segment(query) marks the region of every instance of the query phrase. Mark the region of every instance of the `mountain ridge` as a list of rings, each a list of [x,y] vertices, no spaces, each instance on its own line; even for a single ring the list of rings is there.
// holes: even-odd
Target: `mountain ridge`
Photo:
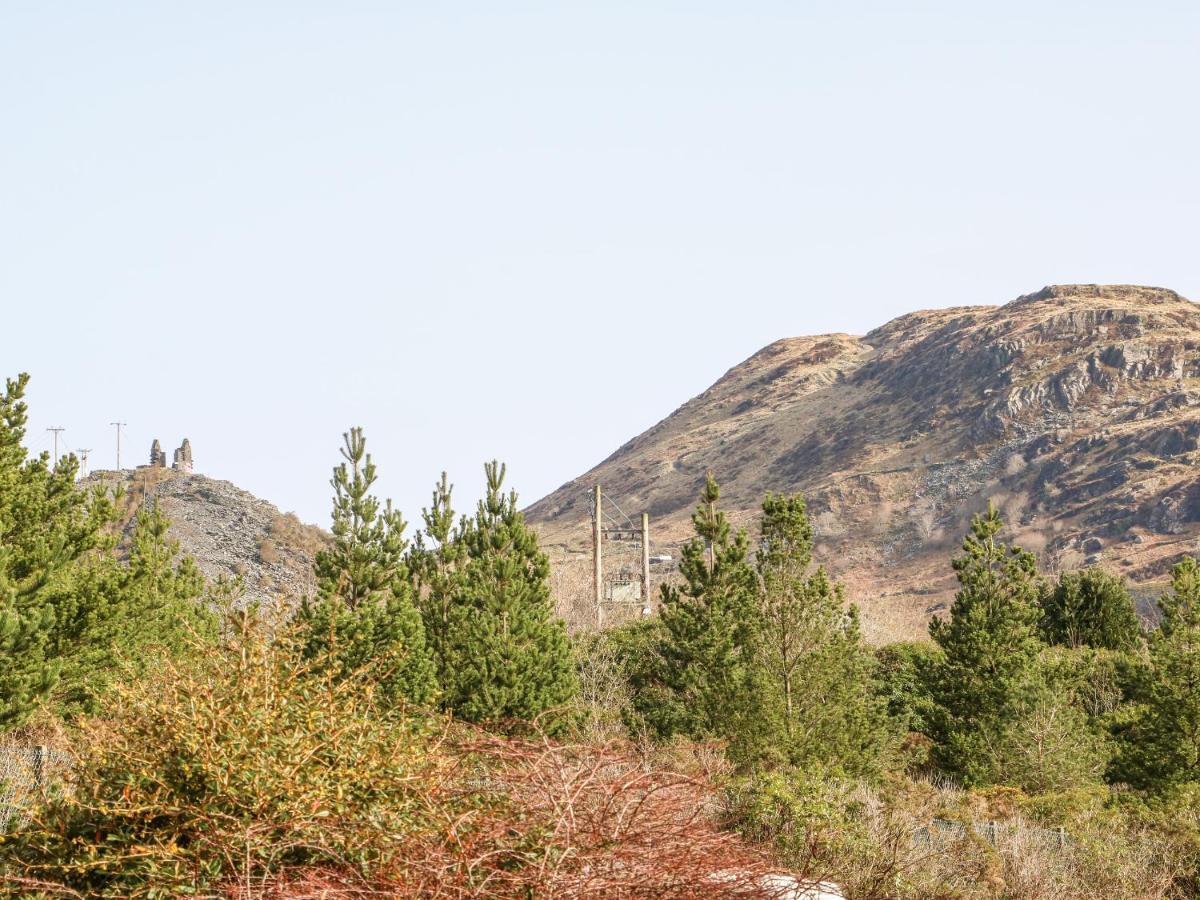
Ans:
[[[1051,571],[1097,562],[1151,591],[1175,558],[1194,549],[1200,529],[1200,483],[1191,472],[1200,442],[1200,307],[1169,289],[1129,285],[1051,285],[1003,304],[908,312],[860,336],[839,333],[777,340],[733,367],[703,392],[526,511],[559,565],[582,564],[589,538],[586,493],[596,481],[627,510],[649,511],[656,547],[672,548],[689,535],[689,514],[708,470],[722,483],[723,502],[735,524],[752,526],[765,491],[805,493],[814,519],[817,559],[843,578],[880,638],[921,634],[927,617],[945,607],[955,585],[948,562],[973,514],[994,499],[1010,521],[1009,536],[1039,552]]]

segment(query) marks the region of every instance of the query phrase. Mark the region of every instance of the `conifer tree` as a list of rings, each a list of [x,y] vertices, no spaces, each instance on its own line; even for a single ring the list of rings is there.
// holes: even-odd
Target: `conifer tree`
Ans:
[[[202,595],[204,590],[204,579],[192,558],[185,556],[176,563],[180,550],[180,544],[168,535],[169,521],[161,511],[156,500],[139,509],[132,537],[127,578],[127,590],[139,594],[141,613],[155,615],[161,609],[178,605],[178,601],[196,602]]]
[[[53,654],[64,662],[57,704],[64,713],[95,712],[119,658],[129,673],[148,663],[151,653],[177,655],[216,637],[216,617],[211,607],[214,596],[192,557],[180,556],[180,543],[169,536],[169,522],[154,501],[139,509],[131,537],[129,559],[122,565],[108,552],[82,559],[67,589],[56,600],[58,619],[52,642]]]
[[[436,666],[439,684],[450,684],[448,645],[452,605],[458,588],[466,550],[461,537],[462,526],[457,523],[452,504],[452,487],[444,471],[433,492],[431,506],[422,510],[425,531],[417,533],[408,559],[414,590],[414,598],[421,612],[427,643]]]
[[[876,699],[872,679],[873,659],[861,643],[856,607],[846,608],[842,584],[832,582],[822,567],[810,571],[813,533],[802,496],[767,495],[762,506],[763,513],[756,563],[760,629],[757,660],[762,686],[755,706],[757,719],[770,725],[757,752],[777,756],[792,764],[827,763],[854,773],[876,769],[885,735],[883,705]]]
[[[516,492],[504,492],[505,467],[495,461],[485,465],[487,490],[473,518],[464,523],[459,536],[466,558],[456,585],[446,636],[447,704],[459,718],[494,726],[539,719],[551,732],[565,724],[561,711],[573,698],[577,687],[571,650],[563,622],[555,616],[548,585],[549,563],[517,505]]]
[[[1116,776],[1137,786],[1160,791],[1189,782],[1200,782],[1200,561],[1189,555],[1174,566],[1171,591],[1160,599],[1161,624],[1149,639],[1150,667],[1136,693],[1141,703],[1138,717],[1122,735],[1122,744],[1116,765]]]
[[[29,459],[23,444],[28,414],[24,396],[29,377],[25,373],[8,380],[0,404],[0,729],[15,727],[24,722],[55,687],[62,669],[52,647],[57,620],[56,601],[71,583],[78,560],[101,543],[103,526],[112,519],[112,506],[101,490],[87,494],[75,488],[77,464],[72,455],[52,462],[47,453]]]
[[[1063,573],[1052,590],[1046,592],[1041,603],[1042,615],[1039,626],[1046,643],[1076,648],[1087,646],[1100,649],[1130,651],[1139,644],[1140,628],[1133,602],[1123,580],[1107,574],[1096,567],[1079,572]]]
[[[758,626],[756,603],[756,575],[748,559],[750,546],[744,529],[734,535],[723,512],[718,509],[719,486],[709,474],[692,520],[696,536],[682,547],[679,571],[685,581],[683,585],[663,585],[660,618],[660,635],[654,667],[635,683],[635,706],[647,725],[661,737],[679,734],[700,738],[741,733],[748,727]]]
[[[961,554],[952,563],[960,585],[948,620],[934,619],[929,633],[945,654],[934,675],[935,708],[931,724],[936,745],[935,758],[946,769],[969,781],[986,783],[997,778],[994,750],[1006,726],[1020,714],[1021,701],[1036,670],[1039,652],[1043,646],[1037,634],[1041,588],[1034,555],[996,539],[1004,524],[991,502],[985,514],[975,516]]]
[[[314,659],[332,654],[347,672],[369,664],[378,667],[385,696],[395,701],[430,702],[436,694],[436,672],[425,641],[421,618],[412,601],[412,590],[405,561],[407,542],[403,535],[407,523],[389,501],[382,505],[370,492],[377,476],[361,427],[344,434],[343,462],[335,467],[331,484],[334,489],[332,547],[317,554],[315,565],[318,596],[302,605],[301,614],[307,635],[306,654]]]

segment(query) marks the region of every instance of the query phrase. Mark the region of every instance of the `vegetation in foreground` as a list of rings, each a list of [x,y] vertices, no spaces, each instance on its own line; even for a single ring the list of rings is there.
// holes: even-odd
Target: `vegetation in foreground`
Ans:
[[[360,430],[349,431],[334,478],[333,542],[316,560],[317,591],[294,615],[238,607],[236,584],[208,584],[169,539],[167,523],[152,505],[140,513],[119,559],[119,499],[74,488],[74,459],[27,458],[23,375],[0,397],[0,721],[11,745],[51,741],[72,757],[65,777],[50,779],[0,844],[4,888],[17,896],[695,896],[770,896],[766,873],[838,882],[850,898],[1198,897],[1200,889],[1200,562],[1182,558],[1153,632],[1142,629],[1122,581],[1096,569],[1045,579],[1032,553],[1008,544],[994,508],[978,516],[952,564],[961,586],[948,617],[931,626],[931,642],[866,649],[844,592],[812,559],[812,529],[802,497],[767,496],[756,541],[727,524],[714,480],[705,484],[676,583],[664,587],[659,614],[604,634],[569,638],[550,605],[547,562],[495,463],[486,467],[487,494],[472,516],[457,516],[444,475],[411,545],[400,513],[371,494],[376,473]]]

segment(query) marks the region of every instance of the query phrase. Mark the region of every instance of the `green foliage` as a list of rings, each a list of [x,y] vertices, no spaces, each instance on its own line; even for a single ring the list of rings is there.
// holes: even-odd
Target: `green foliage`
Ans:
[[[963,545],[963,554],[951,561],[960,585],[948,620],[936,619],[930,623],[930,634],[943,653],[943,660],[932,678],[936,705],[930,720],[931,736],[936,741],[935,758],[942,767],[972,783],[992,783],[998,778],[989,748],[996,745],[1007,726],[1019,715],[1019,700],[1027,686],[1042,646],[1036,631],[1041,586],[1033,554],[997,540],[1004,523],[990,502],[986,513],[975,517]]]
[[[437,669],[439,684],[451,684],[449,633],[452,608],[459,584],[461,570],[466,558],[466,548],[461,538],[463,525],[457,523],[452,505],[452,487],[443,471],[440,481],[434,488],[431,506],[423,510],[424,531],[417,534],[409,558],[409,567],[414,587],[414,597],[421,613],[427,642]]]
[[[899,642],[882,647],[875,651],[876,665],[875,670],[876,688],[895,730],[901,733],[926,733],[929,729],[935,706],[930,684],[942,661],[941,649],[932,644],[921,642]]]
[[[463,522],[459,536],[466,561],[453,579],[454,593],[445,635],[445,698],[448,708],[465,720],[498,726],[537,719],[552,732],[566,725],[568,707],[577,691],[571,647],[562,621],[555,616],[548,585],[549,563],[518,507],[515,491],[503,492],[505,467],[494,461],[484,466],[488,488],[473,518]]]
[[[110,681],[117,659],[141,659],[150,647],[179,648],[184,632],[212,633],[212,619],[198,603],[205,591],[204,581],[190,558],[174,562],[180,548],[167,537],[168,522],[155,506],[142,510],[135,525],[128,564],[119,564],[114,555],[117,499],[100,487],[86,493],[75,486],[77,463],[70,455],[53,465],[47,454],[30,459],[22,445],[28,417],[24,396],[28,375],[9,380],[0,403],[0,729],[11,729],[27,721],[39,704],[48,701],[52,710],[68,715],[95,709]]]
[[[1122,747],[1115,769],[1115,777],[1141,787],[1160,792],[1185,784],[1200,782],[1200,563],[1193,557],[1185,557],[1174,567],[1171,591],[1160,599],[1161,625],[1149,638],[1150,664],[1133,690],[1140,706],[1130,723],[1121,729]]]
[[[8,380],[0,404],[0,730],[21,725],[56,686],[62,670],[52,646],[57,620],[55,602],[69,590],[78,560],[103,543],[102,527],[112,518],[112,506],[101,493],[86,495],[74,488],[77,465],[72,455],[53,462],[46,453],[29,459],[23,445],[28,414],[24,396],[29,377],[25,374]]]
[[[1041,604],[1042,615],[1038,626],[1046,643],[1078,648],[1083,646],[1128,651],[1137,647],[1142,635],[1133,602],[1123,580],[1112,576],[1095,567],[1083,571],[1062,574],[1054,588],[1044,594]]]
[[[134,525],[128,562],[122,566],[109,554],[91,555],[77,566],[68,588],[56,600],[56,627],[49,647],[63,665],[61,680],[55,693],[58,709],[69,715],[96,712],[117,671],[127,675],[140,673],[154,653],[180,654],[191,648],[196,640],[216,638],[216,619],[212,608],[222,591],[236,589],[231,585],[208,585],[191,557],[180,557],[179,543],[168,536],[169,522],[154,502],[141,508]]]
[[[779,854],[781,866],[803,878],[835,881],[848,897],[882,900],[991,900],[998,898],[1054,898],[1058,900],[1091,900],[1095,898],[1195,897],[1199,841],[1197,805],[1182,796],[1169,802],[1131,803],[1125,794],[1115,803],[1102,785],[1033,797],[1008,787],[970,791],[900,778],[881,784],[841,778],[819,771],[787,770],[736,778],[728,789],[725,806],[731,827],[758,843],[769,845]]]
[[[756,688],[752,729],[743,728],[731,737],[735,756],[805,766],[817,764],[835,765],[854,773],[877,770],[886,733],[886,722],[872,682],[874,659],[861,643],[856,607],[846,608],[842,586],[831,581],[822,567],[811,571],[812,529],[802,497],[767,495],[763,502],[760,538],[755,566],[758,578],[755,618],[758,627],[753,679]]]
[[[1035,790],[1062,789],[1096,778],[1107,758],[1102,740],[1087,728],[1087,716],[1076,704],[1074,694],[1053,665],[1042,659],[1043,645],[1037,631],[1042,587],[1033,554],[1000,542],[996,537],[1004,525],[991,503],[985,515],[975,516],[961,556],[952,561],[960,586],[948,620],[931,622],[931,634],[944,655],[932,678],[934,706],[929,717],[930,735],[935,740],[934,759],[946,770],[970,784],[1011,784]]]
[[[578,712],[574,732],[579,739],[590,742],[600,742],[625,738],[631,697],[630,680],[621,646],[613,637],[611,632],[577,634],[572,640],[578,689],[575,705]],[[620,631],[625,632],[631,627],[626,624]],[[643,624],[636,620],[632,625]]]
[[[333,660],[346,672],[356,671],[375,661],[384,695],[394,702],[428,703],[437,695],[436,670],[426,645],[421,617],[414,605],[405,556],[408,544],[403,535],[407,523],[388,500],[383,506],[371,493],[377,474],[360,427],[344,434],[343,462],[335,468],[331,484],[334,489],[332,547],[317,554],[315,565],[319,595],[302,606],[301,617],[307,637],[303,654],[309,659]]]
[[[1064,791],[1099,783],[1109,759],[1110,751],[1105,735],[1092,728],[1086,712],[1078,702],[1074,684],[1048,659],[1044,659],[1018,684],[1012,702],[999,722],[989,723],[990,745],[977,742],[969,773],[972,781],[1016,786],[1030,793]]]
[[[772,845],[790,869],[810,878],[830,878],[845,858],[860,858],[871,851],[872,836],[862,820],[866,810],[852,783],[819,770],[786,769],[772,772],[761,772],[735,779],[725,793],[730,827],[757,843]]]
[[[32,895],[34,886],[68,888],[87,896],[175,896],[219,893],[215,888],[237,877],[247,887],[268,884],[272,875],[289,866],[329,866],[365,873],[385,869],[415,841],[441,839],[445,820],[428,800],[442,765],[429,751],[440,729],[437,722],[407,716],[389,701],[379,702],[377,673],[367,670],[335,676],[334,665],[296,665],[297,650],[288,631],[271,640],[251,615],[234,623],[225,641],[181,662],[161,657],[145,678],[125,670],[107,717],[86,721],[76,738],[77,773],[70,790],[51,800],[26,830],[9,839],[4,862],[5,883]]]
[[[53,791],[34,811],[31,825],[3,838],[0,886],[13,896],[136,897],[493,897],[497,898],[675,896],[719,872],[737,872],[739,888],[768,871],[764,855],[716,829],[705,811],[716,797],[702,771],[692,775],[662,768],[627,744],[561,745],[540,735],[528,740],[503,739],[381,699],[375,666],[353,673],[319,660],[297,666],[296,636],[288,625],[270,636],[251,616],[225,623],[226,641],[184,662],[165,658],[143,678],[123,679],[107,717],[85,721],[74,738],[75,766],[66,791]]]
[[[647,674],[634,700],[635,710],[654,733],[663,738],[678,734],[698,738],[736,734],[750,720],[757,632],[755,572],[748,559],[749,545],[744,530],[733,536],[724,514],[716,508],[720,490],[710,474],[692,519],[697,536],[683,546],[679,570],[685,582],[681,585],[663,585],[659,639],[653,671]]]
[[[1171,893],[1164,896],[1184,898],[1200,898],[1200,782],[1181,782],[1151,793],[1122,792],[1114,795],[1108,806],[1126,821],[1134,822],[1156,847],[1163,847],[1165,857],[1178,859]]]
[[[620,713],[627,732],[635,737],[654,732],[647,720],[647,715],[653,718],[659,709],[674,702],[669,690],[660,680],[661,661],[660,648],[665,637],[660,617],[633,620],[603,632],[602,638],[606,647],[610,648],[620,675],[627,686],[628,693]]]

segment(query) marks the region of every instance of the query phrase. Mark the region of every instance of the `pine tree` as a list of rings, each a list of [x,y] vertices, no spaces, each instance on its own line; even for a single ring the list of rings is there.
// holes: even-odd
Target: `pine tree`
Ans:
[[[1116,776],[1137,786],[1160,791],[1177,785],[1200,781],[1200,561],[1190,556],[1182,559],[1173,569],[1172,590],[1158,601],[1162,617],[1160,627],[1149,637],[1150,668],[1137,692],[1141,704],[1137,718],[1122,736],[1122,745],[1116,765]]]
[[[403,535],[407,523],[389,501],[381,505],[370,491],[378,476],[360,427],[344,434],[343,462],[335,468],[331,484],[334,490],[332,548],[319,552],[315,562],[318,596],[302,605],[301,616],[307,636],[306,655],[312,658],[335,657],[346,672],[370,665],[378,667],[384,694],[394,701],[430,702],[436,695],[436,672],[426,644],[421,618],[414,605],[405,556],[408,544]]]
[[[725,514],[716,508],[720,493],[716,481],[709,475],[692,519],[696,536],[682,547],[679,571],[685,581],[682,585],[663,585],[660,618],[660,635],[654,667],[635,683],[635,707],[649,727],[661,737],[682,734],[697,738],[737,734],[748,735],[756,642],[758,632],[755,571],[749,562],[749,543],[744,529],[733,535]]]
[[[931,735],[936,741],[935,758],[946,769],[972,783],[987,783],[999,777],[994,750],[1008,724],[1020,715],[1021,702],[1036,671],[1041,643],[1036,628],[1039,617],[1038,601],[1042,590],[1033,554],[996,539],[1004,524],[991,502],[985,515],[975,515],[961,555],[952,562],[960,587],[947,620],[935,619],[930,625],[931,636],[945,654],[934,675],[933,691],[936,707],[931,718]]]
[[[459,537],[466,557],[450,611],[446,640],[448,681],[445,687],[447,704],[457,716],[472,722],[503,726],[537,719],[551,732],[565,724],[564,711],[576,692],[573,658],[563,622],[555,616],[548,585],[549,563],[518,507],[516,493],[503,491],[505,467],[494,461],[485,466],[487,490],[473,518],[464,524]]]
[[[113,507],[102,491],[81,492],[74,485],[78,465],[72,455],[53,462],[46,453],[30,459],[23,446],[28,413],[24,397],[29,375],[8,379],[0,404],[0,730],[21,725],[56,686],[62,667],[52,648],[57,620],[57,601],[72,581],[78,560],[101,544],[103,527],[112,519]]]
[[[461,538],[462,525],[457,523],[452,504],[452,487],[443,471],[440,482],[435,486],[430,507],[422,510],[424,533],[418,532],[409,556],[409,566],[414,589],[414,598],[421,612],[427,643],[436,666],[439,684],[450,684],[448,640],[452,606],[459,585],[466,549]]]
[[[212,609],[213,593],[191,556],[180,557],[180,544],[169,536],[169,522],[155,501],[139,509],[134,525],[128,561],[121,565],[110,552],[91,556],[80,563],[67,589],[56,600],[58,619],[51,644],[54,655],[63,661],[63,673],[57,693],[59,709],[67,714],[96,711],[120,659],[124,672],[136,672],[150,662],[152,654],[165,653],[176,656],[216,638],[216,617]]]
[[[757,752],[778,756],[791,764],[831,763],[853,773],[876,770],[885,735],[883,705],[876,699],[872,677],[873,658],[862,645],[855,607],[846,608],[842,585],[831,581],[823,568],[810,571],[813,533],[802,496],[767,495],[763,503],[760,539],[756,559],[760,629],[757,661],[762,689],[758,696],[756,720],[772,725]],[[734,751],[738,751],[741,736],[735,736]]]
[[[876,665],[875,672],[876,690],[886,709],[888,719],[898,734],[924,734],[930,730],[930,718],[934,705],[930,691],[931,675],[940,666],[942,658],[940,649],[931,643],[914,641],[890,643],[875,650]]]
[[[1062,574],[1053,590],[1046,592],[1041,602],[1042,616],[1039,626],[1046,643],[1076,648],[1087,646],[1102,649],[1130,651],[1137,647],[1142,635],[1133,602],[1123,580],[1112,576],[1095,567],[1082,571]]]

